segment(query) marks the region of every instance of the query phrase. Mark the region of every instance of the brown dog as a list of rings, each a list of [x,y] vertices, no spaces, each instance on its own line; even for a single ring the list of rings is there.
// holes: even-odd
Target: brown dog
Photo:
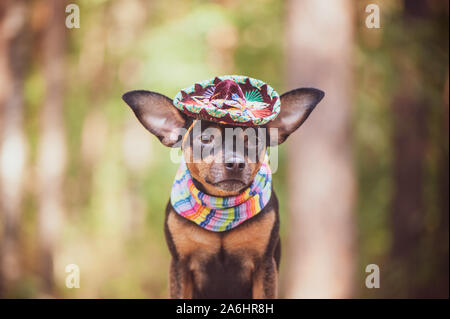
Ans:
[[[172,256],[169,280],[171,298],[275,298],[277,294],[277,277],[280,258],[280,247],[278,201],[273,191],[271,197],[261,212],[233,229],[222,232],[209,231],[186,219],[177,214],[169,201],[166,209],[165,230],[167,243]],[[245,151],[242,155],[224,148],[224,138],[211,139],[211,135],[202,135],[207,129],[222,133],[231,126],[199,120],[194,121],[176,109],[172,104],[172,100],[160,94],[147,91],[131,91],[123,95],[124,101],[130,106],[141,123],[165,145],[171,147],[181,146],[184,157],[195,186],[204,193],[215,196],[225,197],[239,194],[251,184],[261,165],[264,156],[266,144],[258,154],[256,162],[249,161],[247,153],[253,146],[248,144],[244,135],[237,136],[234,141],[245,140]],[[322,91],[310,88],[300,88],[281,95],[281,111],[276,119],[263,126],[265,137],[258,136],[259,140],[268,141],[267,146],[274,146],[280,144],[305,121],[314,108],[325,95]],[[199,161],[193,161],[193,147],[197,142],[202,147],[211,144],[218,144],[220,151],[212,155],[213,159],[204,157]]]

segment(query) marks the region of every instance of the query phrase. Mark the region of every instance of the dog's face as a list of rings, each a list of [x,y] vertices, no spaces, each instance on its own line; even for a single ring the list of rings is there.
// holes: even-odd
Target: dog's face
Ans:
[[[283,143],[307,118],[317,104],[325,96],[322,91],[310,88],[300,88],[281,95],[281,111],[275,120],[257,128],[253,127],[241,127],[191,119],[174,107],[170,99],[160,94],[147,91],[131,91],[123,95],[124,101],[130,106],[141,123],[165,145],[171,147],[181,147],[188,168],[197,187],[205,193],[215,196],[232,196],[238,194],[251,184],[262,163],[267,146],[273,146]]]
[[[265,137],[265,131],[250,127],[241,127],[221,124],[200,120],[194,121],[189,130],[183,138],[181,146],[186,163],[191,175],[203,191],[214,196],[230,196],[238,194],[252,182],[263,160],[266,148]]]

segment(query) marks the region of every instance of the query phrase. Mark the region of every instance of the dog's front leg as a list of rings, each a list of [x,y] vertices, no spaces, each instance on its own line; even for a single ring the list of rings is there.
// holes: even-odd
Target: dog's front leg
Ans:
[[[170,266],[169,286],[169,290],[170,298],[175,299],[192,299],[193,295],[193,285],[192,276],[188,268],[184,263],[172,258]]]
[[[273,299],[277,297],[278,281],[277,274],[277,270],[276,263],[273,257],[269,257],[271,258],[264,260],[261,264],[256,270],[253,277],[253,285],[252,294],[254,299]]]

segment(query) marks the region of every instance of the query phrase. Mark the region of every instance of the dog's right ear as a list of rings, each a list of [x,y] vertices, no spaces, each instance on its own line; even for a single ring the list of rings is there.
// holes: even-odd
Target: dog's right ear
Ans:
[[[279,115],[273,121],[266,124],[266,126],[269,130],[269,145],[272,146],[278,145],[284,142],[290,134],[300,127],[324,96],[324,92],[320,90],[312,88],[299,88],[285,93],[280,96],[281,108]],[[272,128],[276,129],[277,134],[271,134],[270,132]]]
[[[125,93],[122,98],[131,108],[142,125],[159,139],[164,146],[172,147],[179,141],[181,140],[188,122],[187,116],[174,107],[171,99],[161,94],[143,90],[137,90]]]

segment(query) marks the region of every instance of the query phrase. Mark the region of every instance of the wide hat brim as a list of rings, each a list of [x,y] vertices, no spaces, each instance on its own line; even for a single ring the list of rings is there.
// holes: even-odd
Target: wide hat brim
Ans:
[[[245,126],[261,126],[275,119],[280,111],[280,98],[277,92],[270,86],[262,81],[245,76],[233,75],[226,75],[199,82],[187,88],[180,91],[173,100],[174,106],[187,115],[195,118],[205,120],[226,124]]]

